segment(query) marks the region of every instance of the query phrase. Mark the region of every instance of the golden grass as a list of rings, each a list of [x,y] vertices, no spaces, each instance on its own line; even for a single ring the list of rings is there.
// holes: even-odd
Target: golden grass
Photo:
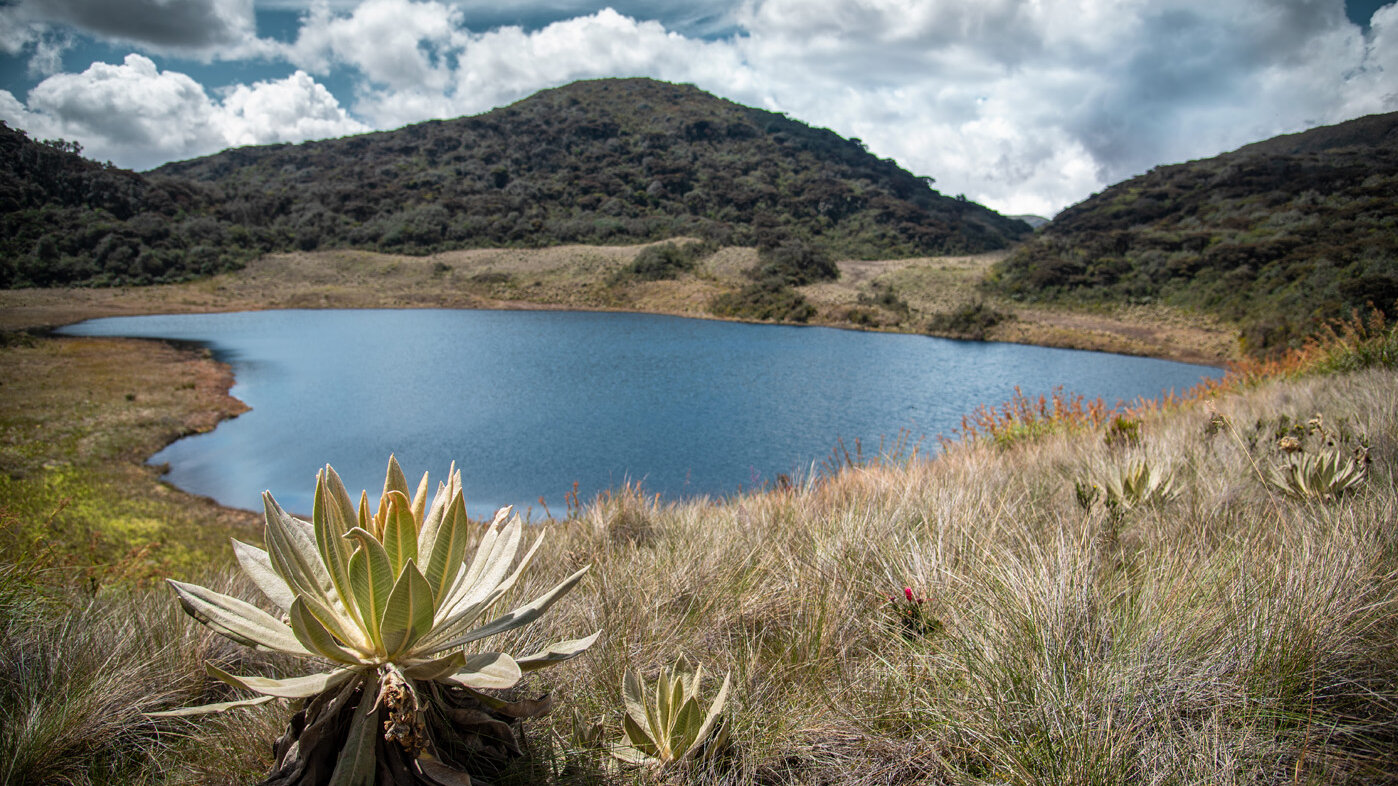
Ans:
[[[652,675],[682,652],[717,673],[732,669],[735,759],[705,775],[725,782],[955,782],[1176,783],[1389,782],[1398,768],[1398,530],[1393,465],[1398,436],[1398,374],[1372,371],[1266,386],[1214,402],[1229,424],[1282,414],[1353,416],[1379,456],[1364,493],[1335,505],[1298,504],[1268,492],[1236,427],[1206,436],[1207,414],[1198,408],[1146,416],[1139,447],[1109,449],[1098,432],[1051,436],[1003,450],[982,442],[957,446],[939,460],[845,470],[834,478],[729,501],[663,504],[637,490],[600,499],[575,520],[549,524],[548,564],[521,596],[537,591],[578,564],[593,563],[594,573],[547,622],[553,634],[603,629],[604,640],[594,651],[535,683],[590,717],[618,718],[620,674],[627,665]],[[1184,493],[1160,509],[1135,511],[1119,526],[1100,509],[1084,514],[1073,499],[1072,477],[1140,458],[1171,468]],[[906,586],[929,598],[928,612],[943,624],[932,637],[907,639],[886,599]],[[566,738],[570,730],[556,717],[549,728]]]
[[[1227,427],[1208,434],[1209,413],[1199,406],[1143,414],[1140,445],[1108,447],[1097,430],[1053,434],[1001,448],[985,440],[955,445],[941,458],[848,467],[832,477],[799,479],[793,487],[724,500],[663,501],[633,486],[583,504],[570,519],[540,524],[548,539],[517,597],[532,597],[584,563],[593,573],[537,625],[488,644],[519,653],[559,637],[604,631],[598,646],[576,660],[529,677],[524,693],[551,693],[559,710],[526,728],[535,760],[513,782],[632,783],[645,778],[572,741],[569,709],[606,723],[609,739],[619,740],[620,685],[627,666],[650,678],[681,654],[735,680],[728,704],[734,748],[726,760],[668,777],[676,783],[1271,783],[1392,782],[1398,765],[1398,491],[1393,472],[1398,440],[1398,373],[1373,370],[1341,376],[1311,376],[1240,390],[1211,402]],[[1317,412],[1350,419],[1370,440],[1374,464],[1364,489],[1333,504],[1297,503],[1267,491],[1244,439],[1244,425],[1283,413],[1302,420]],[[279,713],[259,707],[250,726],[238,716],[173,727],[179,744],[158,744],[147,734],[115,735],[102,760],[122,763],[110,783],[236,782],[266,765],[260,754],[240,753],[235,775],[210,774],[208,756],[272,736]],[[1183,492],[1168,503],[1112,522],[1100,507],[1084,513],[1073,499],[1073,478],[1143,459],[1171,470]],[[886,597],[910,586],[941,625],[928,635],[911,635]],[[156,703],[205,701],[213,683],[181,660],[178,699],[163,693]],[[120,603],[171,610],[175,602],[160,592],[110,599],[109,614],[150,614]],[[188,621],[142,646],[164,652],[198,630]],[[102,667],[132,668],[135,650]],[[234,649],[207,653],[220,662],[243,657]],[[243,663],[243,670],[284,668],[274,663]],[[0,713],[20,701],[0,695]]]
[[[572,740],[570,709],[605,723],[609,739],[620,740],[621,680],[628,666],[650,678],[681,654],[735,680],[728,703],[734,750],[716,763],[665,777],[674,783],[1395,783],[1398,764],[1398,372],[1380,367],[1338,375],[1315,372],[1387,352],[1394,332],[1381,326],[1317,343],[1308,356],[1200,394],[1203,406],[1179,402],[1139,408],[1139,443],[1106,441],[1101,420],[1039,430],[1033,439],[971,440],[950,445],[942,456],[845,467],[835,475],[724,500],[664,501],[633,485],[570,508],[570,518],[539,525],[548,539],[515,596],[532,598],[584,563],[594,572],[538,624],[486,643],[509,652],[529,652],[550,640],[604,631],[598,646],[576,660],[529,677],[522,693],[551,693],[558,710],[526,728],[534,758],[513,783],[635,783],[647,778]],[[0,577],[0,720],[4,783],[239,783],[255,778],[285,710],[268,707],[194,723],[153,726],[130,710],[208,701],[216,685],[197,668],[204,657],[244,672],[283,673],[288,664],[210,642],[165,593],[104,585],[95,598],[56,590],[7,551]],[[1319,412],[1366,434],[1374,462],[1360,490],[1328,504],[1285,499],[1261,481],[1268,457],[1249,448],[1249,425],[1284,415],[1301,422]],[[1075,499],[1072,481],[1144,461],[1170,472],[1181,493],[1161,505],[1112,516],[1099,505],[1084,512]],[[908,587],[926,600],[927,634],[911,631],[888,598]],[[126,435],[146,421],[107,417],[97,432]],[[65,690],[37,692],[42,679]]]

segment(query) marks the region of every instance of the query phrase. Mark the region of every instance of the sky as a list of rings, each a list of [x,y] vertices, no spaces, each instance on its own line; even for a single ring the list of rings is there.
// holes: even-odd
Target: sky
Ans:
[[[1256,140],[1398,108],[1398,2],[1327,0],[618,0],[609,4],[571,0],[0,0],[0,119],[36,138],[79,141],[88,157],[139,170],[243,145],[299,141],[396,128],[423,120],[477,114],[576,79],[635,76],[690,83],[716,95],[863,140],[870,151],[934,181],[943,194],[960,194],[1007,214],[1052,215],[1106,187],[1160,165],[1215,155]]]

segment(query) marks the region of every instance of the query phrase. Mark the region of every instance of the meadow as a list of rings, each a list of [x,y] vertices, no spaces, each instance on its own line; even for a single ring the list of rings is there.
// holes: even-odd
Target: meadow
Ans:
[[[1398,451],[1398,333],[1371,322],[1274,363],[1240,369],[1229,382],[1188,398],[1109,413],[1078,404],[1028,401],[980,412],[940,456],[896,455],[832,466],[826,474],[727,499],[669,502],[631,486],[573,506],[566,517],[537,527],[548,539],[510,599],[535,597],[584,564],[592,572],[538,623],[489,642],[505,652],[531,652],[543,643],[603,631],[587,654],[525,679],[514,696],[552,696],[552,714],[523,723],[528,755],[500,783],[1393,783],[1398,770],[1398,491],[1392,466]],[[194,719],[152,720],[141,713],[236,697],[232,689],[204,674],[205,660],[241,674],[290,675],[308,671],[292,659],[240,648],[194,624],[152,574],[152,554],[116,553],[88,566],[56,557],[14,511],[6,511],[0,603],[0,783],[248,783],[264,774],[289,711],[280,702]],[[619,741],[623,672],[633,668],[649,680],[681,655],[706,667],[708,699],[725,672],[733,681],[726,706],[730,743],[722,755],[659,774],[618,764],[607,749]],[[1294,450],[1367,458],[1364,481],[1331,497],[1298,498],[1268,480]],[[204,565],[174,559],[164,569],[260,603],[224,551]],[[1140,463],[1169,481],[1160,494],[1111,500],[1122,477]],[[124,434],[130,424],[104,422],[98,432]],[[255,538],[245,521],[225,529]]]

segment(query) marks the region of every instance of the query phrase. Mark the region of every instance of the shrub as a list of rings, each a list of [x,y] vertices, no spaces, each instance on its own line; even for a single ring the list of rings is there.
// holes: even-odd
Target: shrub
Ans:
[[[933,315],[928,324],[927,332],[972,340],[984,340],[991,328],[1012,317],[1008,314],[999,311],[979,300],[967,302],[948,312],[941,312]]]

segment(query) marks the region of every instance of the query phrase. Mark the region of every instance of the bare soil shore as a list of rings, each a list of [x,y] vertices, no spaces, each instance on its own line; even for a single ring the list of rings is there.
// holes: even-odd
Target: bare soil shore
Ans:
[[[672,280],[618,283],[614,274],[632,261],[643,246],[567,246],[542,249],[494,249],[454,251],[421,258],[346,250],[267,255],[236,272],[190,283],[145,287],[93,289],[66,288],[0,291],[0,330],[34,330],[104,316],[297,308],[441,308],[618,310],[713,318],[706,308],[714,295],[739,289],[747,280],[743,273],[757,261],[754,249],[724,248],[702,260],[696,270]],[[978,301],[1008,317],[982,332],[985,340],[1096,350],[1218,365],[1236,358],[1236,330],[1213,319],[1160,306],[1142,306],[1093,311],[1034,306],[983,296],[976,286],[1000,253],[971,256],[840,262],[841,279],[804,287],[800,290],[817,311],[810,323],[843,328],[950,335],[927,328],[932,318]]]

